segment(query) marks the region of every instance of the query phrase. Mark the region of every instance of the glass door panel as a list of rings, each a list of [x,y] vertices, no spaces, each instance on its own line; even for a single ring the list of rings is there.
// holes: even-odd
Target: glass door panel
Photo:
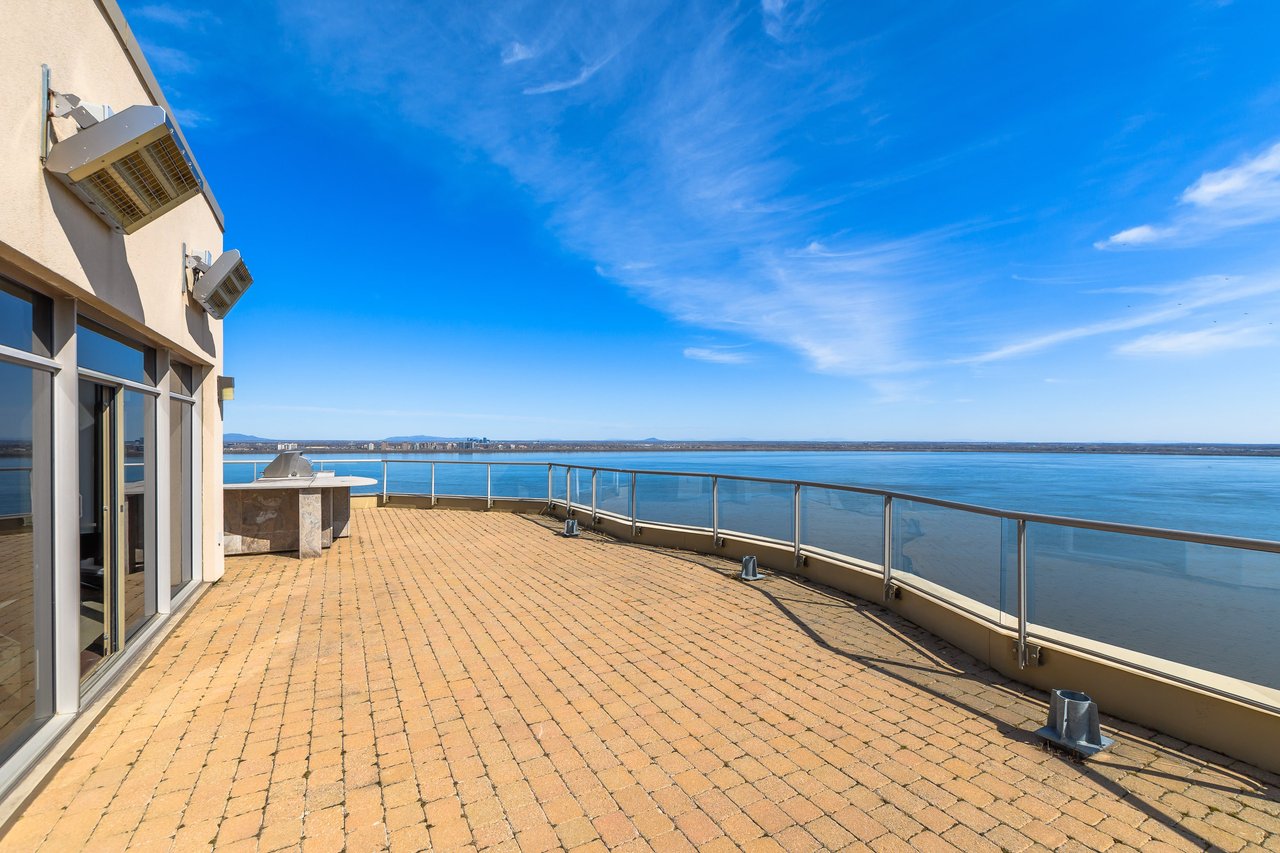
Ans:
[[[79,388],[79,490],[80,527],[80,583],[79,634],[81,679],[94,672],[111,651],[113,616],[109,592],[112,570],[117,561],[113,557],[115,486],[113,451],[116,431],[113,424],[115,388],[82,379]]]
[[[51,375],[28,367],[0,362],[0,760],[7,758],[52,711],[51,647],[52,643],[49,601],[50,568],[49,463],[50,399]],[[5,292],[0,288],[0,342],[4,339]]]
[[[172,510],[170,526],[170,590],[175,594],[189,583],[192,577],[193,544],[192,513],[193,489],[192,465],[193,441],[193,407],[191,403],[175,399],[170,401],[170,495]]]
[[[151,454],[148,425],[153,421],[154,400],[148,395],[133,390],[123,390],[120,395],[122,401],[123,445],[123,491],[121,527],[124,548],[123,553],[121,594],[122,620],[126,640],[134,635],[156,611],[148,582],[152,562],[151,545],[151,524],[153,496]]]

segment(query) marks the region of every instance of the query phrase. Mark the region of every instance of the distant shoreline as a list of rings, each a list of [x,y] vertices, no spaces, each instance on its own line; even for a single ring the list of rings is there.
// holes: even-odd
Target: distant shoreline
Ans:
[[[533,454],[543,453],[674,452],[845,452],[1028,453],[1127,454],[1223,457],[1280,457],[1280,444],[1148,443],[1029,442],[725,442],[667,441],[614,442],[604,441],[565,442],[551,441],[433,442],[256,442],[234,441],[223,445],[226,454],[256,454],[281,452],[280,444],[302,452],[321,453],[375,453],[393,455],[415,453],[445,453],[449,454],[496,453]],[[471,446],[450,446],[464,443]]]

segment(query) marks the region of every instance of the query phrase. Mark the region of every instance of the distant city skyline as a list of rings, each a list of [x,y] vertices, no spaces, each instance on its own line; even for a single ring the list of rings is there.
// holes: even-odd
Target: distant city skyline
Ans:
[[[350,438],[399,434],[775,440],[1270,442],[1280,423],[1280,162],[1278,5],[1200,1],[1105,4],[830,3],[775,0],[748,3],[428,4],[386,0],[358,8],[328,0],[226,3],[213,8],[130,0],[122,4],[228,217],[227,247],[241,249],[258,281],[226,323],[226,360],[238,397],[225,405],[227,431],[268,436]],[[235,40],[236,59],[203,48]]]

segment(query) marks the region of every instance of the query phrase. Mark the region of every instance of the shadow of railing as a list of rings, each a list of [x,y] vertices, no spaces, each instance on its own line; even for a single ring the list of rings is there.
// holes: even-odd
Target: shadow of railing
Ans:
[[[1047,714],[1047,693],[1015,682],[976,658],[886,608],[807,580],[777,572],[768,572],[766,583],[748,586],[820,648],[930,696],[987,723],[1008,739],[1026,745],[1041,745],[1034,733]],[[1224,755],[1215,759],[1195,757],[1182,750],[1189,745],[1170,746],[1155,739],[1174,740],[1126,721],[1104,716],[1104,725],[1120,738],[1116,750],[1086,762],[1059,752],[1046,751],[1045,756],[1125,802],[1182,839],[1201,848],[1213,847],[1213,842],[1185,824],[1181,815],[1152,795],[1137,792],[1123,783],[1126,777],[1178,780],[1190,786],[1262,802],[1280,804],[1280,787],[1227,765],[1235,763]],[[842,613],[876,623],[876,629],[903,645],[902,657],[870,652],[854,643],[860,632],[855,627],[840,631],[831,615]],[[625,547],[651,551],[692,563],[730,580],[737,575],[739,567],[723,558],[617,540],[597,533],[590,537]],[[1019,719],[1014,723],[967,698],[975,681],[1007,698],[1003,708]],[[1187,769],[1185,773],[1158,769],[1125,757],[1138,749]],[[957,690],[945,689],[949,680],[954,680]],[[794,595],[784,592],[786,585],[795,589]],[[534,521],[549,528],[545,518]]]

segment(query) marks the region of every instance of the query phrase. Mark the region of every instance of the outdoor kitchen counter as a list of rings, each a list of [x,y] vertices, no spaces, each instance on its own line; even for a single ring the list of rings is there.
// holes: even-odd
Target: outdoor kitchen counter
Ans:
[[[300,558],[317,557],[336,539],[349,536],[350,494],[352,486],[374,485],[376,480],[366,477],[323,475],[263,478],[248,483],[224,485],[224,546],[226,555],[251,554],[296,550]]]

